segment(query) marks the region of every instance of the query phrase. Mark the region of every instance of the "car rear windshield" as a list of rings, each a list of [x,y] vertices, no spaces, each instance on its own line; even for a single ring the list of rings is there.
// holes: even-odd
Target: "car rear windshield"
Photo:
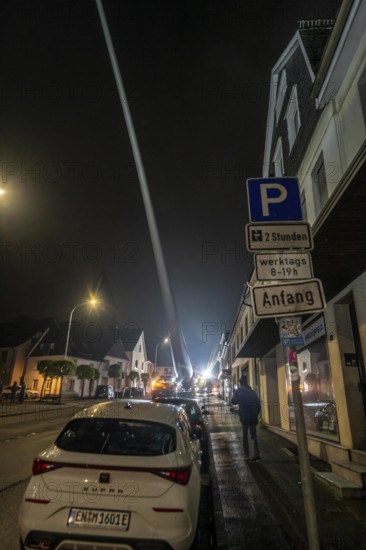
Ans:
[[[98,454],[138,456],[157,456],[174,452],[176,448],[176,434],[174,428],[164,424],[146,421],[113,419],[89,418],[73,419],[68,423],[55,442],[56,446],[66,451]]]

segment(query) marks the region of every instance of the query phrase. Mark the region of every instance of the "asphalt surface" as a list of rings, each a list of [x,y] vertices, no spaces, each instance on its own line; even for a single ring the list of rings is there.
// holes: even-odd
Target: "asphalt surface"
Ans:
[[[248,548],[255,550],[282,549],[312,550],[308,543],[300,475],[296,446],[263,427],[257,429],[261,458],[259,463],[244,462],[241,427],[238,417],[227,403],[212,396],[204,404],[210,412],[208,416],[210,431],[210,474],[203,477],[203,506],[200,517],[199,539],[193,548],[201,550],[216,548],[222,550],[234,550]],[[366,548],[366,500],[339,500],[320,482],[313,478],[316,511],[318,523],[320,550],[346,550]],[[33,419],[36,411],[38,416],[52,410],[53,416],[57,408],[67,409],[71,416],[81,406],[86,406],[90,403],[86,401],[64,401],[63,405],[42,404],[35,402],[20,404],[0,404],[0,426],[6,430],[21,417],[24,421]],[[314,470],[330,470],[329,465],[311,456],[311,465]]]

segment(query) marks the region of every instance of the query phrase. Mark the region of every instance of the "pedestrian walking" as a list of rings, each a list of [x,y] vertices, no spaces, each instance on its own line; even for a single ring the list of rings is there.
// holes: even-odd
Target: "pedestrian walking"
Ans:
[[[17,391],[19,390],[19,386],[18,386],[16,381],[14,381],[12,387],[11,385],[11,390],[10,401],[11,403],[15,403],[15,399]]]
[[[239,389],[235,390],[230,403],[234,405],[239,405],[239,416],[243,430],[244,460],[251,462],[256,462],[260,460],[260,456],[256,430],[256,427],[258,423],[258,418],[261,408],[260,402],[257,395],[254,390],[252,390],[248,384],[246,375],[242,375],[240,379],[240,385]],[[253,454],[250,458],[249,451],[248,433],[250,433],[253,449]]]
[[[25,396],[27,387],[25,382],[23,379],[21,382],[19,393],[19,402],[21,405],[24,401]]]

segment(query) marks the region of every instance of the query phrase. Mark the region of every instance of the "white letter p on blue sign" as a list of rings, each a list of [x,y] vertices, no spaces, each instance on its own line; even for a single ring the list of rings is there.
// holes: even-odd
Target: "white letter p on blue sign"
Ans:
[[[250,221],[254,222],[291,221],[302,221],[301,201],[297,178],[254,178],[247,180],[247,189]]]

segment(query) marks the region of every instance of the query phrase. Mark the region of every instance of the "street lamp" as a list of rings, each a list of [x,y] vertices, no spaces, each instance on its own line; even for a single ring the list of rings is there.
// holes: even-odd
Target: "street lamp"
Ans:
[[[158,349],[161,344],[165,344],[169,342],[170,341],[168,337],[165,337],[164,339],[157,343],[159,344],[156,345],[155,354],[155,370],[156,372],[157,362],[157,357]]]
[[[64,358],[66,361],[67,357],[68,350],[70,335],[71,327],[73,314],[76,309],[82,306],[90,305],[95,306],[98,302],[99,301],[94,298],[93,297],[92,299],[82,302],[76,305],[71,311],[69,319],[67,335],[65,349]]]

